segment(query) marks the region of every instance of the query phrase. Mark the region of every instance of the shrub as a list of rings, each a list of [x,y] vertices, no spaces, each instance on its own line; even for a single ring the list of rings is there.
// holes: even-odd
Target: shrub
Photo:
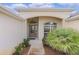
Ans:
[[[23,42],[24,46],[25,44],[25,47],[29,46],[29,40],[31,39],[26,38],[28,39],[24,39]]]
[[[51,32],[50,31],[45,41],[46,45],[47,44],[51,47],[55,49],[63,52],[69,54],[79,54],[79,32],[76,31],[72,29],[67,29],[61,28],[63,29],[56,29]]]
[[[16,49],[14,50],[16,50],[14,54],[19,55],[21,50],[21,48],[22,47],[18,46],[14,48]]]
[[[21,51],[21,50],[25,49],[24,48],[29,46],[29,39],[24,39],[22,43],[18,44],[20,45],[15,47],[15,52],[12,54],[16,55],[14,54],[19,55]]]

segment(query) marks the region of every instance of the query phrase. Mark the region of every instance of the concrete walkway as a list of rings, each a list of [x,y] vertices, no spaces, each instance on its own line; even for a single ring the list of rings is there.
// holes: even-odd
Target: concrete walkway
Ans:
[[[36,40],[30,40],[30,42],[29,42],[31,46],[29,50],[28,55],[44,55],[45,54],[43,46],[42,40],[34,39]]]

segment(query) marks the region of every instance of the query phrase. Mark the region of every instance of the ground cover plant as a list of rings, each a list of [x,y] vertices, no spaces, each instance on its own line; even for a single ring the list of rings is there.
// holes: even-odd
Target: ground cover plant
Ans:
[[[60,29],[56,29],[51,31],[53,32],[49,32],[48,37],[47,35],[46,39],[42,40],[44,41],[44,44],[46,44],[55,49],[59,51],[63,52],[67,54],[79,54],[79,32],[69,28],[68,29],[62,28]]]

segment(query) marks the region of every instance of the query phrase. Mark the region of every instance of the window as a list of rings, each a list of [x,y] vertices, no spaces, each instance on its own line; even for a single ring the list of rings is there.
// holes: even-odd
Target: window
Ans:
[[[44,26],[44,36],[46,37],[48,33],[49,32],[50,32],[54,29],[56,29],[57,25],[57,23],[47,22],[49,23],[45,23]]]

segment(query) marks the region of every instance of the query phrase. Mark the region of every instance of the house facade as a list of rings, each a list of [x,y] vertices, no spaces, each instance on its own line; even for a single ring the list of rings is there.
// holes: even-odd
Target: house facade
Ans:
[[[34,38],[35,37],[37,39],[42,40],[45,35],[50,31],[55,28],[59,28],[64,27],[65,23],[64,25],[65,20],[69,15],[72,11],[71,9],[48,9],[50,8],[46,9],[48,8],[44,9],[35,9],[31,8],[27,9],[21,9],[23,8],[19,9],[21,8],[17,9],[17,10],[21,16],[25,19],[26,25],[26,32],[27,30],[26,34],[28,38]]]
[[[72,28],[76,30],[79,30],[78,25],[79,27],[79,15],[71,17],[72,18],[68,18],[71,13],[73,10],[71,9],[60,9],[44,8],[39,9],[41,8],[36,9],[38,8],[26,8],[28,9],[21,8],[17,8],[15,12],[14,10],[4,7],[5,6],[0,6],[0,54],[12,54],[14,51],[14,47],[16,46],[23,41],[24,38],[28,38],[38,40],[42,40],[44,36],[46,36],[50,30],[50,33],[53,29],[57,28],[61,28],[63,27],[68,28]]]

